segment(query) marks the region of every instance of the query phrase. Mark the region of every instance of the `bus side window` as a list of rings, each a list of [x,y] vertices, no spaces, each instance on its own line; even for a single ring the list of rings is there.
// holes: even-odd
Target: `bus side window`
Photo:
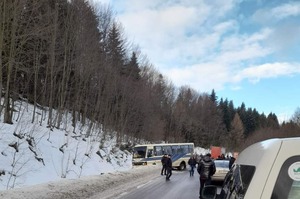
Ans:
[[[148,152],[147,158],[148,157],[152,157],[153,155],[153,149],[149,149]]]
[[[188,153],[188,146],[186,145],[182,145],[181,148],[181,153]]]
[[[154,154],[155,156],[159,156],[163,155],[163,151],[161,146],[154,146]]]
[[[163,149],[166,154],[171,154],[172,152],[171,146],[163,146]]]
[[[179,146],[175,145],[176,146],[172,146],[172,154],[177,154],[178,152],[178,150]]]
[[[194,151],[193,150],[193,146],[192,145],[188,145],[188,149],[189,153],[193,153]]]

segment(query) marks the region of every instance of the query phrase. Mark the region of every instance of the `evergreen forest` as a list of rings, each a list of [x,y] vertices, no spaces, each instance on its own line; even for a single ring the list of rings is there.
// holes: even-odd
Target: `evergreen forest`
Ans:
[[[208,147],[212,145],[225,147],[230,150],[238,151],[255,142],[274,137],[291,137],[300,135],[300,110],[296,110],[294,116],[288,121],[279,124],[277,116],[273,113],[261,113],[254,108],[247,107],[244,103],[236,106],[232,100],[220,98],[214,90],[209,93],[199,93],[189,86],[175,87],[173,83],[160,73],[138,46],[130,41],[125,37],[125,30],[115,17],[112,9],[108,6],[100,4],[95,5],[85,0],[0,0],[0,91],[1,97],[0,112],[4,123],[12,123],[13,114],[20,114],[14,102],[19,101],[32,104],[36,107],[42,107],[49,119],[45,121],[50,129],[57,128],[63,128],[62,117],[67,112],[72,114],[74,127],[77,121],[108,134],[115,133],[118,143],[130,146],[145,142],[194,142],[195,146]],[[36,113],[32,114],[32,122],[37,120]]]

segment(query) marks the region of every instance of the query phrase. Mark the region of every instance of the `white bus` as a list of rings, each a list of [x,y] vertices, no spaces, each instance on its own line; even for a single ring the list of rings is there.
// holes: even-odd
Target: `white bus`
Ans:
[[[187,166],[189,158],[193,155],[194,151],[194,143],[170,143],[166,144],[153,144],[137,145],[134,147],[133,158],[133,165],[138,165],[157,164],[161,164],[161,159],[164,154],[170,154],[171,156],[172,161],[172,165],[174,168],[178,168],[180,170],[184,170]]]

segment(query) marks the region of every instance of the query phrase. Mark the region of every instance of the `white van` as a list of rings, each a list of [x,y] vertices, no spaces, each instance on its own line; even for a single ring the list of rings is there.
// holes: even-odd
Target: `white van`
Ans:
[[[216,195],[217,187],[213,186],[213,185],[205,187],[202,194],[203,198],[232,199],[300,199],[300,137],[295,138],[271,139],[254,144],[250,146],[240,153],[234,165],[224,180],[220,194]]]

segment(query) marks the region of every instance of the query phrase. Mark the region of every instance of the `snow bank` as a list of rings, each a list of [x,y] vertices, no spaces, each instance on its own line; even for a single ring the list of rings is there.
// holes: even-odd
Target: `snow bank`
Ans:
[[[99,199],[99,198],[104,199],[115,198],[120,197],[123,192],[129,191],[137,186],[144,184],[157,177],[160,177],[160,166],[152,166],[139,166],[127,171],[122,171],[116,172],[93,176],[87,176],[80,179],[65,179],[58,181],[50,183],[43,184],[0,192],[0,198],[11,199],[57,199],[76,199],[80,198]]]
[[[132,165],[131,156],[129,152],[119,150],[119,148],[115,147],[116,143],[114,137],[106,135],[105,138],[97,127],[90,129],[90,136],[85,136],[88,131],[87,126],[83,126],[78,122],[75,129],[71,124],[71,118],[69,114],[64,114],[60,129],[54,128],[52,129],[46,128],[47,118],[41,109],[36,110],[36,115],[35,122],[31,123],[33,110],[32,105],[26,104],[20,102],[21,111],[14,114],[13,125],[1,123],[0,128],[0,190],[4,190],[54,181],[64,178],[69,179],[76,179],[84,176],[95,175],[122,170],[126,170],[131,169]]]

